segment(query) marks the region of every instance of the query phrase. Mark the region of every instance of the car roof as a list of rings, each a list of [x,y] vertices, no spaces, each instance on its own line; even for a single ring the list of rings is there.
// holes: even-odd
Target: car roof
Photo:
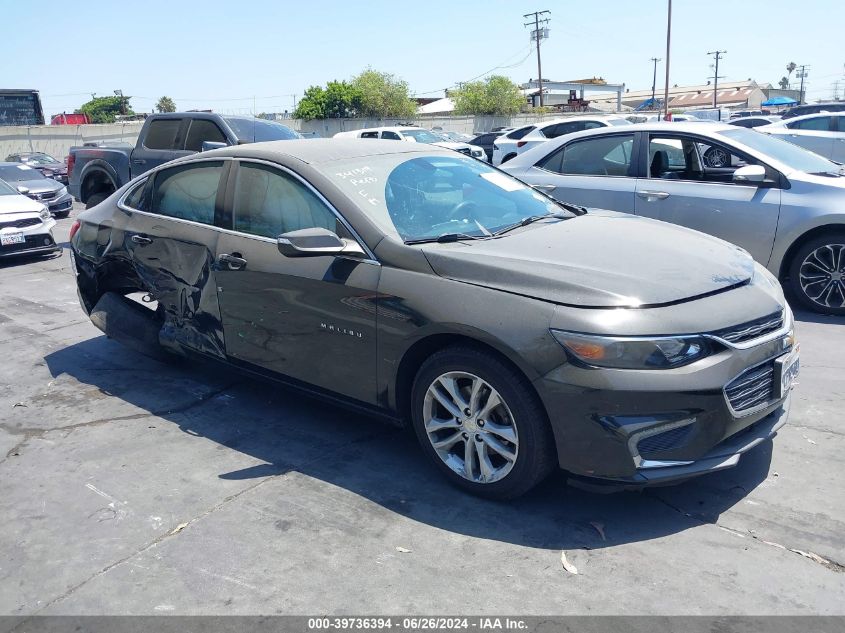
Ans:
[[[292,158],[307,164],[314,165],[335,161],[372,156],[399,154],[434,154],[455,155],[453,150],[422,143],[401,143],[381,142],[370,139],[346,138],[318,138],[252,143],[228,147],[201,153],[203,157],[226,157],[255,158],[273,160],[283,157]],[[197,158],[195,154],[184,159]]]
[[[815,112],[791,117],[786,121],[790,122],[810,119],[830,116],[835,117],[845,117],[845,111],[829,111],[821,110],[823,111]]]
[[[604,114],[598,113],[593,115],[588,114],[584,115],[579,115],[566,117],[562,117],[541,121],[534,124],[539,128],[551,124],[561,123],[570,121],[591,120],[622,119],[626,118],[622,115],[610,114]]]

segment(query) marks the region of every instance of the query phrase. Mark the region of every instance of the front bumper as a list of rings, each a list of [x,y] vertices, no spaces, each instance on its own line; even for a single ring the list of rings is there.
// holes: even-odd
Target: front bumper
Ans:
[[[52,218],[39,225],[18,230],[12,229],[3,229],[2,232],[21,232],[24,236],[25,242],[20,244],[15,244],[4,246],[0,246],[0,258],[11,257],[23,255],[31,255],[46,254],[61,250],[61,248],[56,242],[52,233],[52,229],[56,223]]]
[[[63,196],[45,203],[48,207],[49,211],[54,214],[61,213],[67,213],[72,209],[73,197],[69,194],[64,194]]]

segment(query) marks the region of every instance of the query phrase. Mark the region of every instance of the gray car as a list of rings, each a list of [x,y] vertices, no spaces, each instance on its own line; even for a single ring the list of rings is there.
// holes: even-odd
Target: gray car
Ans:
[[[153,354],[197,355],[221,361],[229,368],[281,382],[411,426],[432,463],[454,483],[474,493],[502,499],[522,494],[559,466],[583,484],[635,487],[677,481],[737,465],[742,454],[769,438],[786,422],[798,360],[791,313],[776,279],[744,251],[721,240],[680,227],[609,211],[589,211],[561,204],[480,161],[434,145],[348,139],[315,139],[244,145],[206,152],[157,167],[78,217],[69,234],[81,305],[94,323],[112,338]],[[147,302],[132,301],[135,292],[147,295]]]
[[[793,290],[795,298],[806,308],[828,314],[845,315],[845,173],[842,166],[792,144],[755,131],[725,124],[673,123],[647,123],[622,128],[607,128],[574,134],[545,143],[506,164],[503,169],[560,200],[590,207],[599,207],[670,222],[705,232],[739,245]]]
[[[52,215],[61,218],[68,216],[72,208],[73,199],[68,192],[66,186],[54,179],[44,176],[39,170],[19,162],[0,162],[0,180],[3,180],[23,194],[45,205]]]

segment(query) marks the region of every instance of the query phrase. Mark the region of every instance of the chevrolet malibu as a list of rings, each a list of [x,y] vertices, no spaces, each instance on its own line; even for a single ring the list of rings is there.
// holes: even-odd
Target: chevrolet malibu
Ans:
[[[96,207],[80,214],[71,231],[72,257],[82,308],[104,333],[146,353],[203,357],[410,425],[433,465],[455,484],[473,493],[499,499],[522,495],[558,467],[568,471],[572,483],[614,489],[668,483],[735,466],[743,453],[772,437],[786,421],[799,361],[791,314],[776,278],[739,247],[688,229],[630,215],[561,204],[479,161],[431,145],[319,139],[229,147],[168,163],[129,183]]]

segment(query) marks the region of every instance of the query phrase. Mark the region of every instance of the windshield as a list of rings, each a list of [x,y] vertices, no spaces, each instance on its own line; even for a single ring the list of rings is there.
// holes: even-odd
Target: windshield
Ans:
[[[22,158],[29,164],[44,165],[59,163],[59,161],[52,157],[46,154],[33,154]]]
[[[40,172],[26,165],[20,164],[12,165],[0,166],[0,179],[4,180],[8,183],[15,182],[35,180],[44,178]]]
[[[433,143],[442,141],[443,139],[426,130],[416,129],[403,129],[400,133],[404,136],[413,138],[416,142],[423,143]]]
[[[225,120],[233,130],[239,141],[246,142],[258,142],[282,140],[290,140],[300,138],[300,135],[288,127],[276,122],[258,118],[240,117],[224,117]]]
[[[815,174],[839,174],[841,167],[833,162],[789,142],[754,130],[740,127],[734,129],[719,131],[719,135],[743,144],[782,163],[794,170]]]
[[[4,181],[0,179],[0,195],[18,195],[18,192]]]
[[[332,169],[327,175],[351,198],[360,202],[362,209],[387,233],[407,241],[433,239],[450,234],[473,237],[483,237],[533,216],[564,213],[570,215],[562,206],[517,180],[477,160],[462,156],[432,155],[411,158],[406,154],[387,154],[340,161],[331,165]]]

